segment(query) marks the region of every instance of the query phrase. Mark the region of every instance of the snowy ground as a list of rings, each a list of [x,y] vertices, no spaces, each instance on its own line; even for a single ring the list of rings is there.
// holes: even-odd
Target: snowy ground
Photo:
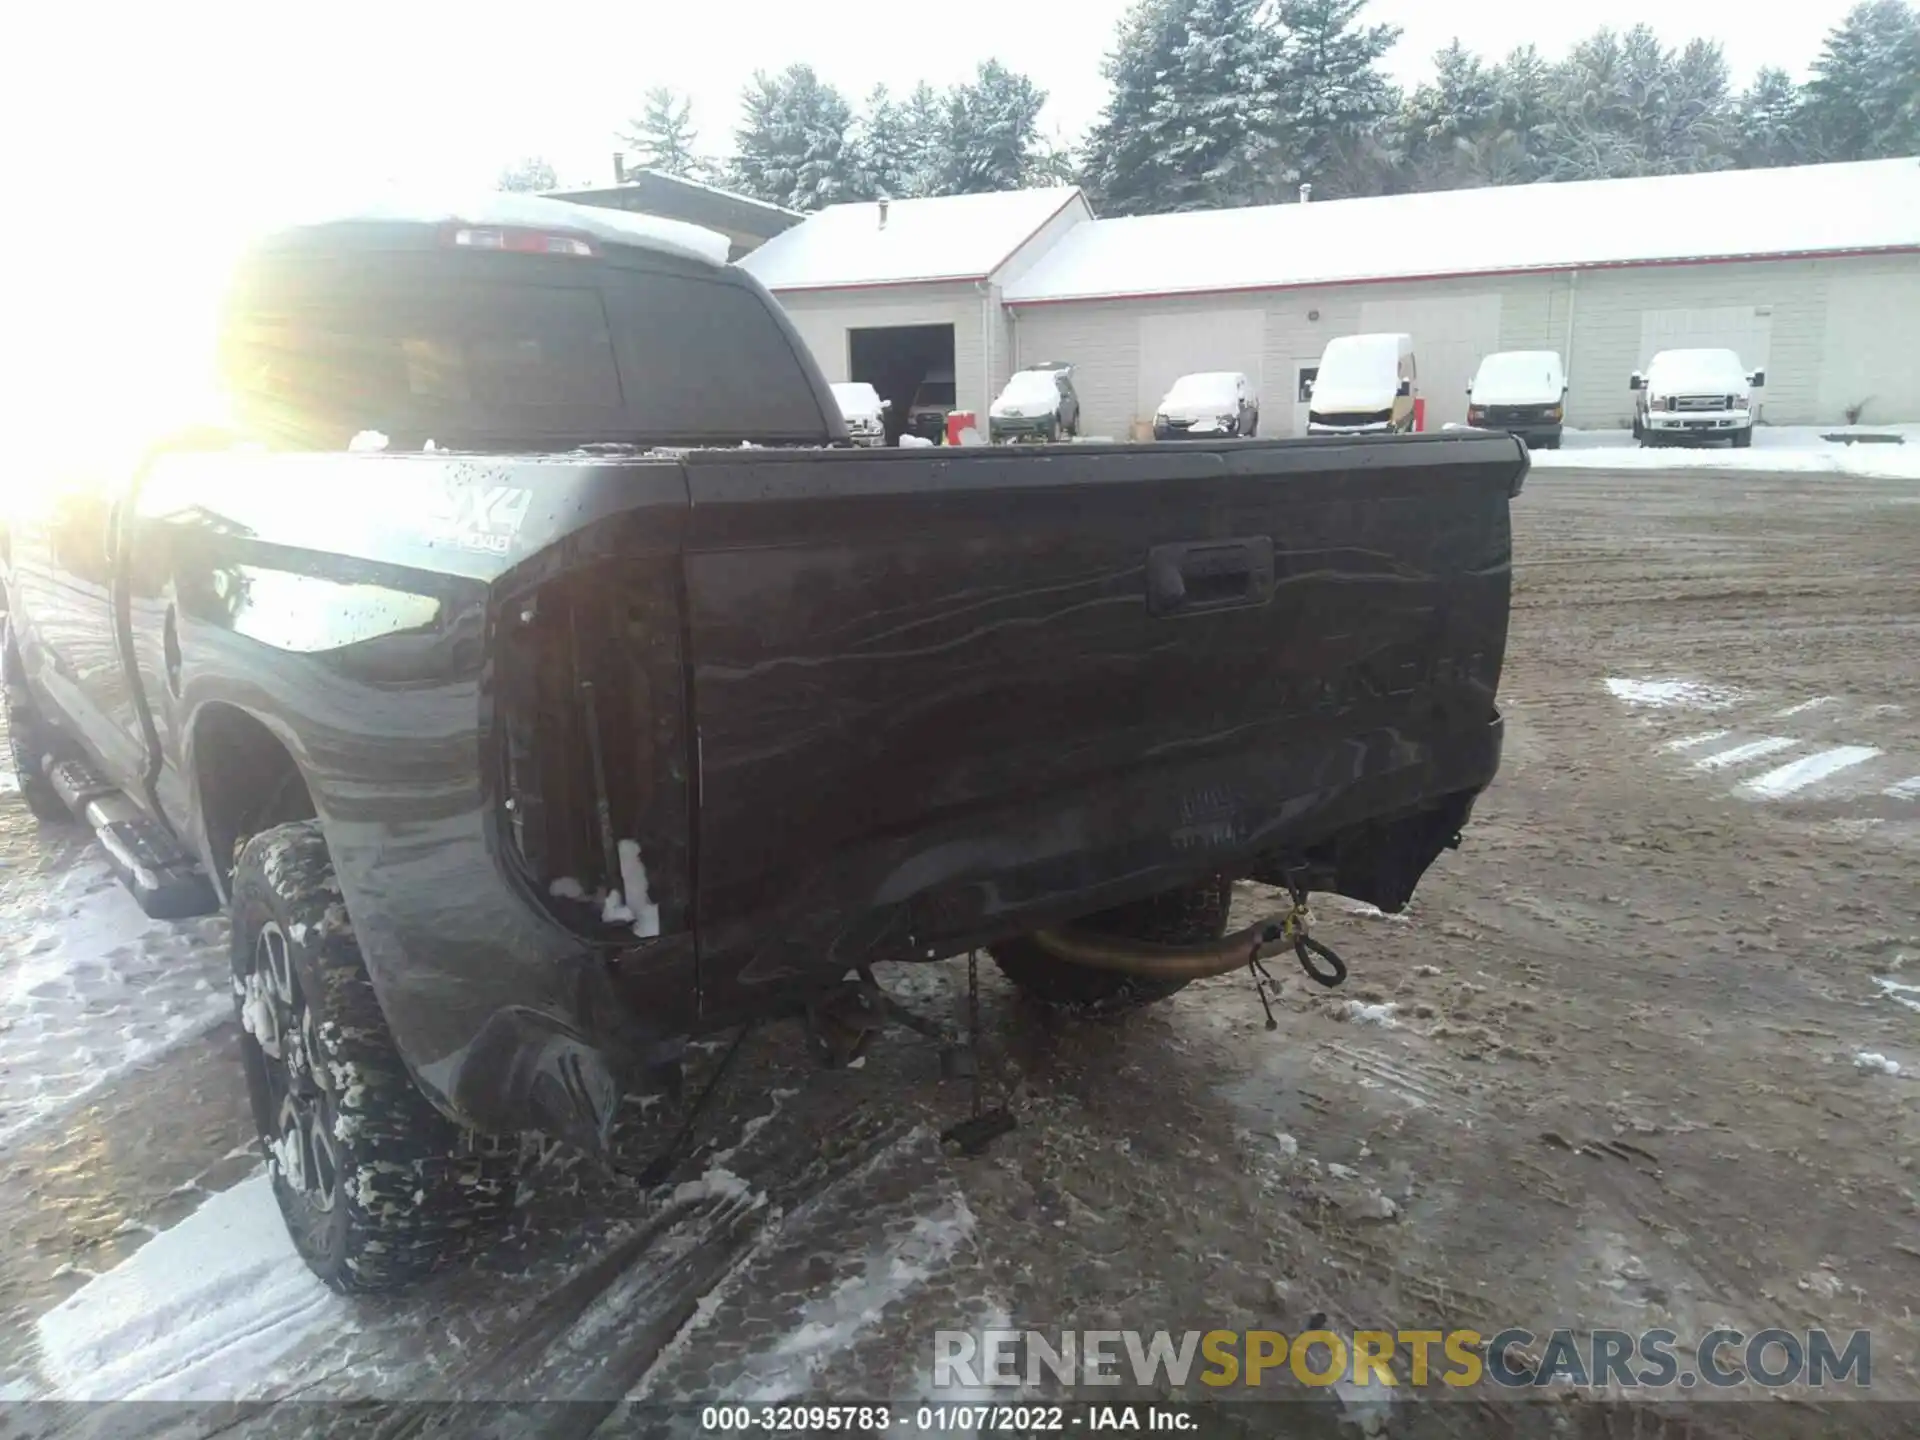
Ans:
[[[1807,427],[1759,426],[1751,449],[1734,450],[1724,443],[1691,447],[1640,448],[1629,431],[1565,431],[1561,450],[1536,450],[1532,456],[1535,467],[1672,470],[1704,469],[1767,473],[1808,472],[1911,479],[1920,477],[1920,425]],[[1826,437],[1863,434],[1902,436],[1901,443],[1847,442]]]
[[[0,1398],[168,1398],[169,1434],[225,1433],[233,1400],[281,1397],[577,1399],[581,1406],[522,1414],[514,1433],[578,1433],[662,1399],[931,1398],[934,1332],[1006,1325],[1157,1329],[1471,1326],[1872,1327],[1876,1395],[1920,1399],[1920,666],[1920,485],[1846,475],[1665,473],[1542,467],[1516,505],[1516,609],[1502,703],[1509,726],[1504,767],[1459,852],[1442,857],[1406,917],[1327,903],[1319,930],[1354,967],[1338,993],[1284,975],[1272,1033],[1242,976],[1206,982],[1123,1024],[1060,1024],[1037,1017],[988,971],[984,1018],[1021,1127],[977,1161],[946,1155],[934,1137],[967,1103],[922,1040],[888,1032],[859,1071],[819,1072],[793,1029],[773,1026],[747,1042],[693,1161],[652,1195],[556,1154],[533,1170],[515,1226],[480,1260],[395,1301],[346,1301],[312,1282],[285,1241],[249,1136],[217,922],[149,926],[78,840],[40,833],[11,794],[0,808]],[[955,1014],[964,968],[953,962],[881,978],[931,1014]],[[1474,1400],[1427,1412],[1445,1434],[1513,1434],[1501,1402]],[[627,1113],[620,1153],[638,1165],[678,1120],[666,1102]],[[1828,1434],[1906,1433],[1902,1416],[1828,1400]],[[1243,886],[1245,916],[1276,898]]]

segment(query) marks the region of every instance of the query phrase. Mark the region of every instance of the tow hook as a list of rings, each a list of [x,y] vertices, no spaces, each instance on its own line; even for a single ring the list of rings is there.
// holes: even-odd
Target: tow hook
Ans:
[[[1348,969],[1341,957],[1330,947],[1310,936],[1311,913],[1306,890],[1289,874],[1286,884],[1294,904],[1280,923],[1279,933],[1272,937],[1274,941],[1290,942],[1302,969],[1309,979],[1326,988],[1336,988],[1347,979]]]

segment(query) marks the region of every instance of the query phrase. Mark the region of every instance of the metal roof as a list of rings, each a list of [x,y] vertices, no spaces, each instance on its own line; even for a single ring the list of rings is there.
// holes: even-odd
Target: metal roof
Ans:
[[[1015,305],[1527,272],[1920,250],[1920,159],[1897,160],[1574,183],[1552,183],[1102,220],[1072,228],[1007,287],[1004,300]]]
[[[1074,204],[1086,206],[1078,187],[1067,187],[919,199],[859,202],[828,207],[750,253],[739,263],[774,291],[851,288],[947,281],[977,281],[994,275],[1050,221]]]

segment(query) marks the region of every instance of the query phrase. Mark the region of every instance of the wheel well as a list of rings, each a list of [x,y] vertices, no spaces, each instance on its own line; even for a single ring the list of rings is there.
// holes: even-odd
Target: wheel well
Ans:
[[[193,750],[201,820],[215,881],[223,896],[227,894],[238,848],[247,838],[271,826],[316,817],[316,810],[301,771],[285,745],[258,719],[231,706],[209,706],[195,722]]]

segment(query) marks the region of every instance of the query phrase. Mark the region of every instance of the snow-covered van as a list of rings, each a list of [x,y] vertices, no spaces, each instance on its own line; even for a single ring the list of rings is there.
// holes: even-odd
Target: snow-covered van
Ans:
[[[1567,383],[1562,357],[1553,350],[1497,352],[1483,358],[1468,388],[1468,424],[1474,427],[1516,434],[1532,448],[1558,449],[1561,441]]]
[[[1655,355],[1645,372],[1634,372],[1629,385],[1635,393],[1634,435],[1642,446],[1694,443],[1725,439],[1735,448],[1749,448],[1758,411],[1753,392],[1766,384],[1764,370],[1748,373],[1736,351],[1704,348],[1662,351]]]
[[[891,402],[881,397],[871,384],[863,382],[840,382],[830,387],[847,427],[849,440],[855,445],[878,446],[886,444],[885,413]]]
[[[1311,385],[1308,424],[1308,434],[1360,434],[1410,432],[1414,429],[1418,379],[1412,337],[1407,334],[1382,333],[1337,337],[1324,349],[1316,376]]]
[[[1161,400],[1154,416],[1154,437],[1161,441],[1189,438],[1251,437],[1257,434],[1259,400],[1247,375],[1236,372],[1204,372],[1181,376]]]
[[[989,408],[989,438],[995,442],[1025,439],[1052,441],[1073,437],[1078,431],[1079,401],[1072,383],[1072,366],[1064,362],[1039,362],[1013,374]]]

